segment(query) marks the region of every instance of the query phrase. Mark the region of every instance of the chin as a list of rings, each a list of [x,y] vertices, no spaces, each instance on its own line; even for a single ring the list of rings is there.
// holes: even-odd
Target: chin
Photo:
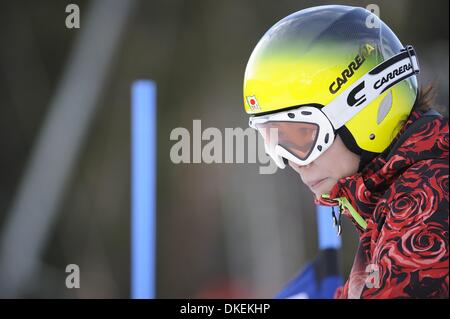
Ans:
[[[320,188],[313,191],[314,195],[315,193],[316,198],[320,198],[322,194],[328,194],[336,183],[333,181],[327,181],[323,186],[322,184]]]

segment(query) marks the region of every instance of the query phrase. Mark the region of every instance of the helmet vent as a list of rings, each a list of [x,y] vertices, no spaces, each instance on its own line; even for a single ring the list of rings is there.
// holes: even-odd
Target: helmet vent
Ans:
[[[378,108],[377,119],[377,124],[380,124],[385,118],[389,112],[392,106],[392,91],[390,90],[388,94],[384,97],[380,104]]]

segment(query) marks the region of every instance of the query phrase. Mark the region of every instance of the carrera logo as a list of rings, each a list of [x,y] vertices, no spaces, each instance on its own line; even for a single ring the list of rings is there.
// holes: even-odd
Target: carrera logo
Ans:
[[[354,106],[358,106],[366,101],[366,97],[365,94],[363,94],[359,97],[357,98],[356,96],[360,91],[364,89],[365,85],[365,81],[363,81],[352,90],[349,94],[347,98],[347,104],[352,107]]]
[[[366,44],[361,51],[348,66],[348,67],[341,72],[341,76],[336,78],[336,81],[332,82],[329,88],[330,93],[335,94],[337,93],[348,80],[350,78],[354,75],[355,71],[359,69],[364,62],[367,56],[371,54],[374,49],[374,47],[368,44]]]
[[[386,75],[386,76],[375,82],[374,87],[376,89],[380,88],[383,85],[395,79],[395,78],[411,69],[412,69],[412,67],[411,63],[408,63],[408,64],[400,66],[399,68],[394,70]]]

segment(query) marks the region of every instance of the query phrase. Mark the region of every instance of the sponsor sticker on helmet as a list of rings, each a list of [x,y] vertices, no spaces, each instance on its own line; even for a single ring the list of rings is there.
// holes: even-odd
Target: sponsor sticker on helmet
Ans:
[[[247,102],[249,106],[252,111],[261,110],[261,109],[257,100],[255,96],[254,95],[252,96],[247,96]]]

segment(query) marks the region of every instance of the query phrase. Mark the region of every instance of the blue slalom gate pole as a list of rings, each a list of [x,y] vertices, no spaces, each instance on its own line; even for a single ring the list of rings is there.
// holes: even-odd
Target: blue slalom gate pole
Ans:
[[[131,224],[131,298],[138,299],[155,298],[156,242],[156,144],[156,84],[149,80],[139,80],[132,83],[131,94],[132,106],[131,119],[131,137],[132,141],[131,152]]]
[[[316,205],[317,215],[318,239],[319,249],[321,250],[329,248],[333,248],[338,249],[341,247],[341,237],[337,235],[336,229],[333,224],[331,209],[331,207]]]
[[[343,280],[339,270],[339,266],[338,253],[341,246],[341,239],[337,234],[336,230],[333,223],[331,207],[321,206],[316,206],[318,234],[319,251],[315,258],[307,263],[299,273],[274,296],[278,299],[293,298],[329,299],[333,297],[336,289],[343,284]]]

